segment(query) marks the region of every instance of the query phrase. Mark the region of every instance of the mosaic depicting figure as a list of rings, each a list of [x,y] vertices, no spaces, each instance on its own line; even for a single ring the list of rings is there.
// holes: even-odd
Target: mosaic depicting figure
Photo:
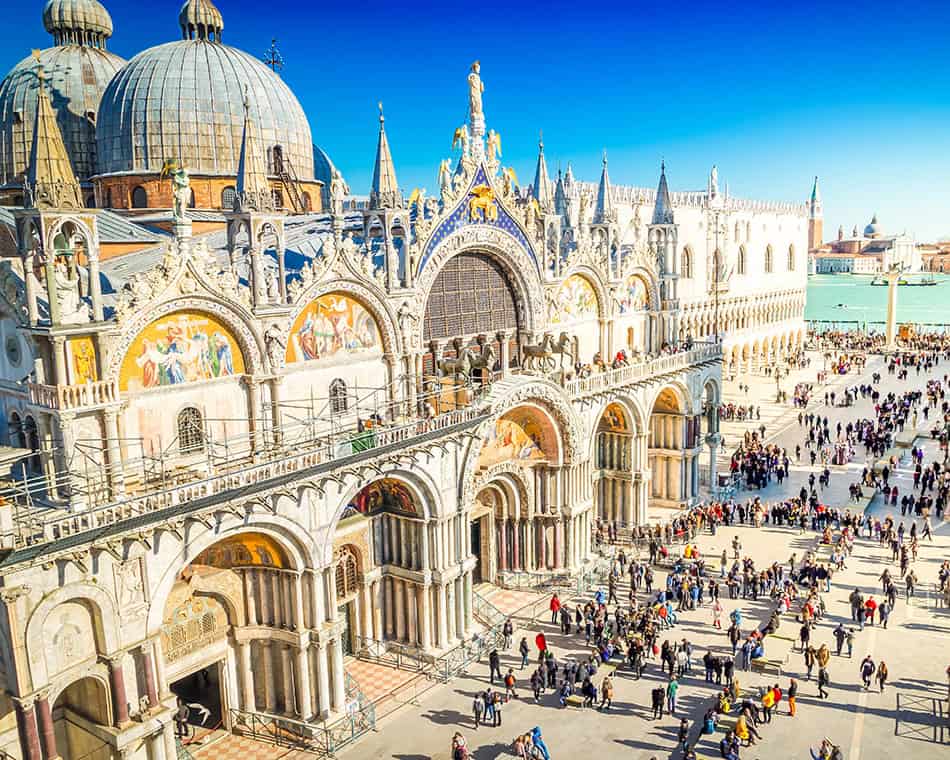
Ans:
[[[479,459],[480,466],[485,467],[505,461],[526,461],[543,460],[549,458],[544,449],[544,431],[535,417],[528,412],[500,418],[489,432]]]
[[[414,514],[416,510],[411,493],[404,484],[394,479],[387,478],[375,482],[365,487],[355,496],[351,506],[362,514],[372,514],[382,511],[393,511]]]
[[[354,353],[379,348],[381,343],[378,327],[372,316],[361,304],[341,294],[330,294],[321,297],[309,304],[297,318],[291,331],[287,354],[287,363],[324,359],[340,353]]]
[[[209,316],[197,313],[176,313],[150,324],[140,335],[130,349],[123,364],[120,383],[123,388],[134,387],[145,389],[168,386],[241,374],[244,370],[243,358],[234,339],[225,327]]]
[[[558,290],[551,310],[550,321],[554,323],[568,322],[592,318],[597,316],[597,300],[595,292],[589,282],[583,277],[576,275],[569,276]]]
[[[641,278],[635,275],[630,275],[625,280],[618,293],[618,300],[621,314],[624,314],[643,310],[649,307],[649,296],[645,286]]]

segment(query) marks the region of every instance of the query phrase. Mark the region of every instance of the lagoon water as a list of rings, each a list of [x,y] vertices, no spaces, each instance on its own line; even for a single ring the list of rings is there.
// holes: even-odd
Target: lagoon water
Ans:
[[[886,316],[888,287],[884,286],[871,286],[871,276],[839,274],[835,275],[816,275],[808,278],[805,320],[818,320],[838,322],[884,323]],[[937,274],[935,286],[898,286],[897,323],[935,324],[950,324],[950,276]],[[871,324],[871,329],[880,329],[880,325]],[[914,279],[919,280],[922,275],[913,275]]]

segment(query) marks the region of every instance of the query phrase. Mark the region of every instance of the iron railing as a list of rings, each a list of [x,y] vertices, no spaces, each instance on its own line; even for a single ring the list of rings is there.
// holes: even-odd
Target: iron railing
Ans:
[[[230,725],[235,733],[278,746],[311,752],[328,758],[370,731],[375,730],[376,722],[375,707],[370,703],[356,707],[331,723],[311,723],[273,714],[250,712],[234,708],[229,709]]]

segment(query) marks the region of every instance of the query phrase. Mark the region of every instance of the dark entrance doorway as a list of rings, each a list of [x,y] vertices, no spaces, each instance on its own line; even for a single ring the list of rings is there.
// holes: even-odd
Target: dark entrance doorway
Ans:
[[[187,727],[189,737],[196,737],[222,726],[223,718],[222,689],[221,678],[221,663],[213,663],[172,683],[169,690],[188,708]]]
[[[343,654],[347,656],[353,655],[354,649],[352,637],[353,627],[353,622],[352,617],[355,611],[355,599],[338,607],[339,616],[343,624],[343,629],[341,633],[341,639]]]
[[[484,580],[482,572],[481,553],[482,553],[481,530],[481,519],[470,522],[470,538],[471,542],[470,547],[471,553],[478,559],[473,570],[473,583],[480,583]]]

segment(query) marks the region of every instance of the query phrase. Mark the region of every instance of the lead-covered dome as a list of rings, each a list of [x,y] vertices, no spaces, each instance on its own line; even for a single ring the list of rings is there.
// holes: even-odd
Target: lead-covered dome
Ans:
[[[39,52],[39,61],[32,56],[25,58],[14,67],[0,84],[0,186],[20,185],[29,159],[38,94],[37,64],[43,65],[52,103],[68,154],[77,178],[84,181],[96,173],[95,120],[102,94],[113,77],[126,62],[105,50],[106,40],[111,33],[112,22],[102,5],[95,0],[49,0],[43,10],[44,23],[56,41],[56,46]]]
[[[154,47],[135,56],[118,72],[102,96],[96,132],[100,174],[127,173],[148,174],[160,172],[166,160],[178,160],[191,174],[233,177],[237,175],[244,120],[245,86],[251,118],[257,127],[260,143],[267,152],[269,173],[276,174],[285,167],[302,180],[313,180],[314,174],[310,125],[297,99],[282,79],[255,57],[219,42],[223,21],[209,0],[188,0],[180,14],[184,39]]]

